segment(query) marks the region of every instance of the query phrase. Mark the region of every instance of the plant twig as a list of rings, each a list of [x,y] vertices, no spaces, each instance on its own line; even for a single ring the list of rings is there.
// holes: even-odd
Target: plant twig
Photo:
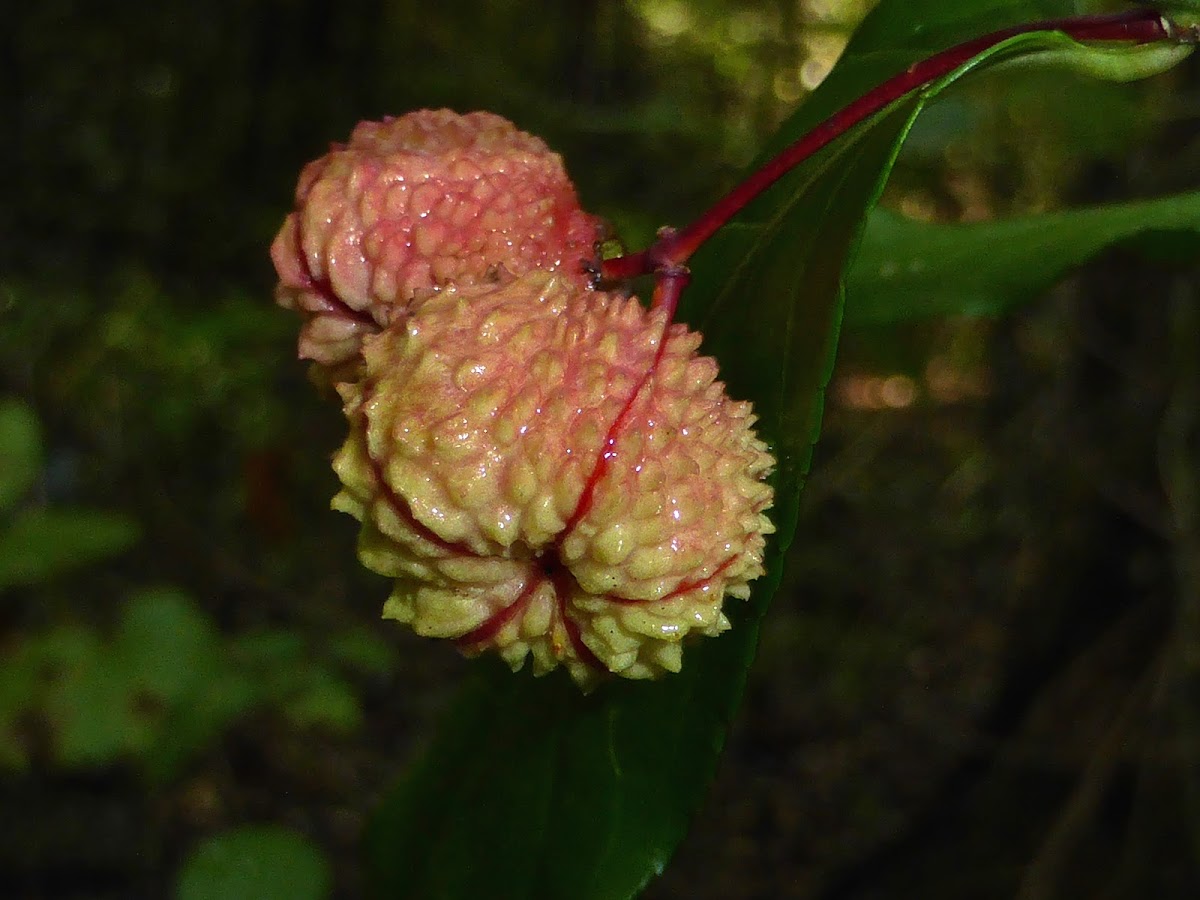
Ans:
[[[640,252],[604,260],[599,269],[602,280],[620,281],[655,273],[661,284],[655,295],[677,302],[682,286],[679,275],[694,252],[733,217],[780,178],[857,125],[904,96],[943,77],[981,53],[1018,35],[1043,31],[1059,31],[1080,42],[1120,42],[1138,44],[1165,41],[1180,43],[1200,43],[1200,26],[1178,25],[1154,10],[1139,10],[1109,15],[1071,17],[1030,23],[999,30],[940,52],[905,69],[823,121],[745,179],[688,226],[679,230],[663,227],[653,245]],[[663,288],[662,283],[669,280],[673,285]]]

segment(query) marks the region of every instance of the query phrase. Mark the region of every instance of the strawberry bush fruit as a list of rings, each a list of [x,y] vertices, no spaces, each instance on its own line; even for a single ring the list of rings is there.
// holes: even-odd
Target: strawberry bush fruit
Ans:
[[[365,378],[341,387],[352,432],[334,462],[345,487],[333,504],[363,521],[361,555],[368,567],[397,579],[384,615],[409,624],[421,634],[453,638],[469,654],[493,647],[516,669],[530,655],[539,674],[561,663],[585,686],[603,671],[641,679],[680,669],[682,639],[692,633],[716,635],[730,626],[721,609],[724,596],[749,597],[749,581],[761,574],[771,490],[763,480],[774,460],[754,434],[750,405],[727,399],[713,359],[696,355],[700,336],[619,294],[581,290],[560,276],[537,271],[502,287],[449,289],[365,344]]]
[[[297,209],[288,216],[271,250],[280,279],[278,302],[304,314],[299,353],[326,368],[342,397],[351,434],[333,462],[343,486],[333,505],[361,520],[360,557],[369,568],[396,579],[383,613],[425,635],[452,639],[468,655],[493,648],[516,670],[530,657],[539,675],[563,664],[578,683],[589,688],[607,673],[645,679],[680,669],[685,637],[719,634],[731,626],[722,609],[725,597],[747,598],[750,581],[762,574],[773,458],[754,432],[750,405],[728,399],[712,359],[698,355],[700,335],[670,321],[670,302],[644,306],[634,297],[592,288],[598,220],[582,211],[558,156],[505,120],[487,113],[460,114],[428,110],[356,127],[350,142],[304,168],[297,191]]]

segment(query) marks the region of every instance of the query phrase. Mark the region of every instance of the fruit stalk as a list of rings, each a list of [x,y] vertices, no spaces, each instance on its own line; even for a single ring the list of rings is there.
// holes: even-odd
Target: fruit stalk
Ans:
[[[1196,43],[1197,28],[1178,26],[1155,10],[1139,10],[1115,14],[1071,17],[1024,24],[999,30],[940,52],[907,68],[823,121],[744,180],[687,227],[678,230],[664,227],[649,249],[603,261],[600,276],[607,281],[620,281],[654,273],[661,282],[654,305],[666,305],[670,314],[678,300],[680,272],[697,249],[750,202],[795,167],[862,122],[904,96],[943,77],[976,56],[1018,35],[1042,31],[1059,31],[1079,42],[1118,42],[1140,44],[1162,41]]]

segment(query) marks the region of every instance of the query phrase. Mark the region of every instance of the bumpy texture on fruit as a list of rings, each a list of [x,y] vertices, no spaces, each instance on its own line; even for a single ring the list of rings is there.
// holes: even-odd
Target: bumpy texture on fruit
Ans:
[[[774,462],[754,431],[750,405],[727,398],[713,359],[696,355],[700,336],[621,295],[583,290],[568,278],[536,271],[500,287],[454,287],[421,304],[402,322],[364,341],[365,377],[340,386],[352,431],[334,463],[343,486],[333,505],[361,519],[360,554],[367,567],[397,579],[384,615],[410,624],[418,633],[455,639],[468,654],[494,648],[516,669],[530,656],[538,673],[563,663],[585,687],[606,671],[633,678],[652,677],[681,667],[681,641],[690,634],[716,635],[730,626],[721,608],[725,595],[746,598],[750,581],[760,575],[772,491],[764,480]]]
[[[445,110],[421,110],[400,117],[358,124],[349,141],[304,168],[297,187],[295,211],[288,216],[271,249],[280,280],[276,301],[301,313],[305,320],[300,340],[300,355],[330,367],[355,361],[364,336],[386,327],[420,301],[448,284],[501,283],[532,270],[557,271],[583,286],[600,234],[599,220],[583,211],[559,156],[500,116],[480,111],[464,115]]]

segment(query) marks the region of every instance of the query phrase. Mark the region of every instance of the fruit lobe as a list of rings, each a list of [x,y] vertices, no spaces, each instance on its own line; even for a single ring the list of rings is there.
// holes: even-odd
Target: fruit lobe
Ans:
[[[583,211],[560,158],[538,138],[521,131],[500,116],[480,111],[463,115],[447,110],[422,110],[396,118],[358,124],[347,143],[305,166],[296,188],[295,209],[286,219],[270,250],[280,279],[276,301],[304,316],[299,355],[330,367],[355,361],[364,337],[386,327],[446,285],[500,284],[532,270],[557,271],[583,286],[601,234],[599,220]]]
[[[363,379],[339,385],[352,433],[333,463],[344,486],[333,505],[361,519],[360,555],[367,566],[397,580],[384,614],[408,623],[420,634],[453,638],[470,654],[494,647],[515,668],[530,656],[538,673],[562,664],[586,687],[605,671],[640,679],[680,668],[682,640],[690,634],[716,635],[730,626],[721,609],[725,595],[744,598],[760,573],[772,491],[765,481],[774,461],[755,435],[750,405],[728,399],[712,359],[697,355],[700,336],[619,294],[585,290],[564,274],[533,272],[503,285],[456,285],[416,306],[406,318],[363,342]]]

